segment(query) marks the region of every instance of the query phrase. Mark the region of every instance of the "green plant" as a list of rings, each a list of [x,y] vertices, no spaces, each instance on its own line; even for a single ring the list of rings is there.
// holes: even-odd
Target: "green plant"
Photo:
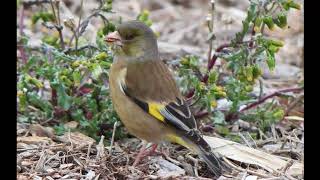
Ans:
[[[247,12],[247,16],[242,23],[242,31],[238,32],[233,40],[228,44],[224,44],[217,48],[213,57],[211,54],[212,42],[215,38],[212,28],[211,16],[208,19],[208,25],[210,33],[208,38],[210,46],[209,53],[208,64],[206,68],[201,68],[198,57],[192,56],[188,56],[181,58],[178,70],[180,79],[180,86],[192,105],[196,107],[197,111],[195,116],[199,118],[209,115],[210,119],[216,124],[223,124],[227,121],[236,119],[240,116],[245,119],[251,119],[244,116],[250,116],[258,122],[259,127],[265,130],[270,124],[274,123],[283,118],[284,114],[279,112],[282,111],[279,106],[272,106],[272,109],[265,108],[270,106],[269,104],[262,104],[266,99],[280,94],[280,92],[266,98],[260,97],[257,99],[250,95],[262,74],[261,63],[266,63],[270,71],[274,70],[276,63],[275,55],[284,44],[280,40],[267,37],[264,32],[266,27],[273,31],[276,26],[283,29],[287,27],[287,14],[290,9],[300,9],[301,6],[291,0],[282,0],[268,1],[252,0]],[[231,102],[231,107],[227,110],[221,110],[217,108],[217,100],[225,98]],[[222,67],[213,68],[218,57],[227,63]],[[245,113],[246,110],[257,106],[261,105],[249,113]],[[301,91],[303,88],[294,88],[287,91]],[[214,3],[212,3],[212,12],[214,9]],[[278,116],[272,116],[275,112]],[[211,11],[209,15],[214,15]],[[243,106],[248,106],[245,108],[240,108]]]
[[[23,32],[21,27],[17,43],[20,56],[17,63],[18,73],[17,93],[18,103],[18,120],[24,122],[33,122],[48,123],[54,126],[58,135],[65,132],[64,122],[75,121],[79,122],[79,130],[98,140],[100,134],[110,137],[113,129],[113,122],[120,120],[113,109],[108,87],[108,72],[113,60],[112,54],[103,39],[106,34],[115,30],[115,24],[122,22],[112,22],[106,18],[104,14],[112,12],[112,0],[103,1],[88,17],[82,17],[82,13],[77,22],[72,17],[63,21],[60,18],[59,1],[49,1],[40,11],[33,14],[32,21],[35,25],[40,23],[50,31],[43,35],[41,47],[30,47],[29,38]],[[216,49],[214,55],[211,54],[214,35],[211,22],[208,25],[210,32],[208,40],[210,44],[207,68],[202,68],[199,57],[191,55],[181,58],[178,72],[180,88],[195,111],[196,118],[200,118],[208,115],[212,122],[219,125],[218,132],[226,135],[230,132],[225,128],[226,121],[238,118],[255,122],[264,130],[271,124],[281,119],[284,114],[280,107],[274,102],[261,104],[267,99],[280,93],[258,99],[249,96],[262,73],[260,64],[265,62],[272,71],[276,65],[275,54],[283,44],[280,40],[267,38],[263,32],[266,27],[272,29],[276,26],[284,29],[287,25],[286,14],[292,8],[299,9],[299,5],[290,0],[261,1],[252,0],[246,18],[243,22],[243,28],[230,43],[222,45]],[[100,18],[104,25],[98,28],[95,44],[89,44],[83,35],[91,19],[96,17]],[[149,18],[149,11],[142,11],[136,18],[149,26],[153,23]],[[221,98],[231,101],[231,107],[226,110],[218,109],[218,102]],[[214,67],[217,57],[227,62],[225,67]],[[116,139],[126,135],[121,125],[116,131]],[[303,88],[294,88],[280,92],[299,91]],[[20,6],[28,5],[21,2]],[[244,108],[240,108],[244,105],[248,105]]]
[[[79,130],[97,139],[102,134],[107,136],[111,136],[112,132],[113,123],[119,120],[113,109],[108,88],[108,70],[112,64],[113,58],[107,46],[103,41],[104,35],[115,30],[115,25],[106,19],[103,13],[110,13],[113,1],[108,1],[103,4],[89,16],[82,21],[79,19],[78,26],[73,18],[65,20],[63,24],[59,18],[59,4],[52,2],[47,7],[50,11],[42,11],[34,13],[31,20],[34,24],[40,21],[47,27],[52,30],[52,34],[45,34],[42,39],[42,43],[41,47],[35,49],[30,47],[28,43],[28,37],[22,34],[18,43],[21,46],[28,57],[26,63],[19,61],[18,66],[18,103],[19,120],[24,121],[31,122],[35,121],[52,123],[55,127],[57,134],[61,134],[66,130],[62,124],[71,120],[79,122]],[[97,32],[96,45],[81,45],[79,40],[86,28],[90,19],[94,17],[100,17],[105,24]],[[117,130],[116,137],[120,137],[124,135],[122,128]],[[71,32],[71,37],[66,38],[65,31]],[[69,41],[68,45],[66,42],[67,38]],[[49,22],[54,24],[44,24]],[[57,36],[52,35],[56,32]]]

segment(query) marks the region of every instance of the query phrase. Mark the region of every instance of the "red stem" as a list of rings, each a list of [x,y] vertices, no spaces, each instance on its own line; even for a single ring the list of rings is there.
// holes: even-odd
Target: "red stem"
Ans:
[[[268,95],[255,102],[251,104],[250,104],[246,107],[239,111],[242,112],[246,110],[250,109],[266,101],[266,100],[275,96],[278,96],[282,94],[280,93],[293,92],[298,92],[303,90],[305,88],[299,87],[301,88],[291,88],[279,90]]]
[[[194,94],[195,93],[195,89],[193,88],[184,96],[188,99],[191,98]]]
[[[200,112],[199,112],[193,116],[196,118],[196,119],[205,117],[206,116],[210,114],[206,111],[202,111]]]
[[[248,105],[248,106],[239,111],[240,112],[242,112],[255,107],[260,104],[261,104],[266,101],[266,100],[275,96],[278,96],[282,94],[280,93],[293,92],[298,92],[303,90],[304,88],[302,87],[298,87],[300,88],[291,88],[279,90],[268,95],[262,98],[256,102],[253,103]],[[206,111],[202,111],[197,113],[193,116],[196,118],[202,118],[210,114]],[[237,117],[237,115],[233,113],[226,116],[226,120],[230,120],[236,117]]]
[[[208,72],[210,71],[215,64],[216,61],[218,57],[215,55],[213,55],[211,59],[208,63],[207,68]],[[230,44],[224,44],[220,46],[216,49],[215,53],[216,52],[220,52],[225,48],[230,46]]]
[[[201,82],[207,83],[209,75],[208,75],[210,71],[213,67],[214,66],[216,61],[218,57],[215,55],[214,54],[208,63],[207,70],[208,70],[207,73],[203,76],[201,73]],[[230,44],[224,44],[220,46],[216,49],[215,53],[216,52],[220,52],[225,48],[230,46]],[[194,95],[195,89],[191,89],[186,95],[185,97],[187,98],[191,98]]]

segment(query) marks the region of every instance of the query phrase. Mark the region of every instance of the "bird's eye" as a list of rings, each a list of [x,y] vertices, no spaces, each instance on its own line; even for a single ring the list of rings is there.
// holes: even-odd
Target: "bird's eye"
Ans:
[[[134,37],[134,35],[130,34],[126,36],[125,39],[128,40],[132,40]]]

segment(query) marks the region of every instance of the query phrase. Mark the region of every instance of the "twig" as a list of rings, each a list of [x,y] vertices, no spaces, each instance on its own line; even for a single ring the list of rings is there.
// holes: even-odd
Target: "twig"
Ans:
[[[114,139],[117,126],[118,121],[117,120],[114,124],[113,129],[111,141],[110,145],[109,154],[111,157],[112,153],[112,148],[114,143]]]
[[[210,33],[213,33],[214,18],[215,2],[214,0],[213,0],[211,0],[211,22],[210,24],[210,20],[208,16],[208,25]],[[213,40],[214,39],[209,39],[209,47],[208,58],[208,62],[210,61],[212,52]]]
[[[176,160],[171,158],[167,153],[162,153],[168,161],[169,161],[179,166],[182,166],[182,163]]]
[[[57,10],[58,8],[57,13],[59,14],[56,14],[53,2],[54,1],[50,0],[51,7],[53,12],[53,14],[55,21],[56,24],[55,27],[59,34],[60,41],[60,45],[63,50],[65,49],[64,41],[63,37],[62,30],[63,29],[60,23],[60,17],[59,4],[57,4]],[[58,0],[57,3],[59,3]]]
[[[199,177],[198,170],[198,160],[189,155],[186,155],[186,157],[192,161],[193,161],[194,165],[194,172],[196,177]]]
[[[221,52],[224,48],[232,46],[229,44],[224,44],[220,46],[215,50],[215,53],[211,59],[208,63],[207,70],[210,71],[214,65],[218,57],[216,54],[217,52]]]
[[[285,115],[286,117],[292,109],[304,98],[304,94],[303,94],[301,95],[297,98],[290,104],[286,110]]]
[[[78,51],[78,43],[80,32],[81,18],[82,18],[83,10],[83,0],[81,0],[80,10],[80,14],[79,18],[78,25],[75,35],[75,49],[77,53]]]
[[[104,151],[104,147],[103,140],[104,142],[104,137],[102,134],[99,144],[95,147],[97,148],[97,152],[96,159],[100,159],[104,157],[105,156]]]
[[[71,132],[69,128],[68,130],[68,139],[70,142],[70,146],[72,152],[73,149],[73,143],[71,139]]]
[[[248,147],[252,148],[252,147],[245,137],[239,132],[238,134],[241,138],[247,145]]]
[[[24,27],[24,6],[21,6],[20,10],[19,25],[19,32],[21,37],[25,36],[24,35],[23,29]],[[27,56],[24,50],[23,46],[19,46],[21,47],[18,47],[21,57],[22,60],[25,65],[27,62]]]
[[[45,3],[50,3],[50,0],[24,0],[22,3],[24,7],[28,8],[29,7],[33,5],[37,5],[37,6],[42,4]]]
[[[93,45],[85,45],[83,46],[77,48],[79,49],[73,48],[68,48],[63,51],[66,55],[67,54],[71,52],[79,50],[80,51],[86,49],[91,49],[89,48],[99,50],[99,48]]]
[[[303,90],[305,88],[300,87],[298,88],[291,88],[279,90],[266,96],[255,102],[251,104],[250,104],[244,108],[239,111],[242,112],[255,107],[258,105],[259,105],[266,101],[266,100],[275,96],[278,96],[282,94],[280,93],[294,92],[298,92]]]
[[[259,78],[259,95],[258,99],[261,100],[263,93],[263,82],[261,78]]]
[[[250,138],[252,142],[253,140],[255,147],[256,149],[257,147],[257,145],[255,141],[252,137],[249,132],[246,132],[246,133]]]
[[[90,157],[90,153],[92,145],[92,143],[89,143],[87,153],[86,162],[88,163]]]
[[[268,178],[271,177],[265,174],[259,173],[248,169],[244,169],[239,167],[235,165],[226,158],[224,157],[222,157],[225,162],[233,168],[241,172],[247,172],[253,175],[257,175],[257,176],[265,178]]]

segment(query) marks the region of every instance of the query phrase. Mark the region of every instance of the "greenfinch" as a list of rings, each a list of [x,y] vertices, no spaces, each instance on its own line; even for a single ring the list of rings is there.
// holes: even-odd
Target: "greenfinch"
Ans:
[[[116,31],[107,35],[105,39],[107,43],[112,44],[112,50],[114,54],[114,61],[110,69],[109,77],[111,96],[115,111],[116,111],[129,133],[143,140],[157,144],[165,141],[179,144],[191,150],[204,160],[213,173],[218,176],[228,169],[224,162],[217,155],[213,153],[209,145],[202,137],[200,133],[197,129],[197,124],[191,111],[180,92],[174,79],[166,65],[160,60],[156,37],[153,31],[143,23],[138,21],[131,21],[122,23],[118,26]]]

